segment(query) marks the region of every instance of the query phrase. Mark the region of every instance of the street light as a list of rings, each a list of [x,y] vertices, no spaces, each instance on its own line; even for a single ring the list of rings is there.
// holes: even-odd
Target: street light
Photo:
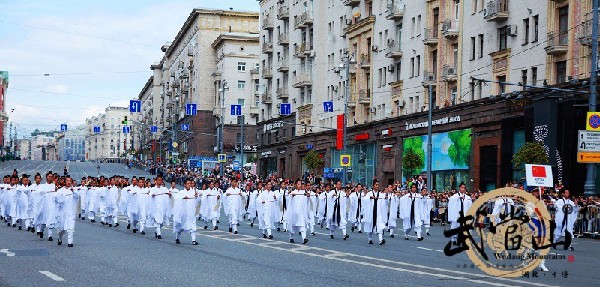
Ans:
[[[229,90],[226,79],[222,81],[222,87],[218,90],[223,93],[222,94],[221,101],[221,112],[219,140],[219,153],[221,153],[222,154],[224,149],[223,145],[224,139],[224,124],[225,102],[225,92]],[[221,178],[223,177],[224,173],[224,166],[220,166],[220,174]]]
[[[344,107],[343,135],[343,150],[344,155],[347,151],[347,143],[346,139],[347,133],[347,121],[348,107],[349,93],[350,71],[350,64],[356,64],[355,59],[350,55],[348,49],[345,49],[344,54],[344,63],[340,63],[340,68],[345,68],[346,78],[345,88]],[[347,182],[347,169],[344,165],[343,170],[343,176],[342,180],[344,187]]]

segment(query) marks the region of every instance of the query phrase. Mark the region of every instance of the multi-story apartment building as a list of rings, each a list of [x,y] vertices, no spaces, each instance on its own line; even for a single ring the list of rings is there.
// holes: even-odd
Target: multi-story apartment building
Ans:
[[[31,143],[31,139],[25,139],[27,138],[23,139],[18,139],[17,142],[17,154],[16,156],[22,160],[30,160],[31,158],[31,148],[32,150]]]
[[[85,137],[87,132],[85,125],[81,125],[73,129],[71,129],[61,134],[58,139],[58,152],[59,150],[58,159],[61,161],[85,161]]]
[[[9,80],[8,71],[0,71],[0,146],[4,147],[4,131],[5,123],[8,119],[8,117],[5,110],[6,92],[8,88]],[[2,155],[4,154],[4,151],[1,151]]]
[[[151,141],[159,141],[161,159],[168,159],[174,152],[181,158],[196,156],[213,158],[218,150],[220,140],[218,131],[221,121],[225,123],[224,138],[224,152],[233,152],[236,146],[236,135],[241,132],[237,120],[230,116],[230,104],[243,103],[245,114],[254,113],[254,118],[247,115],[245,124],[254,125],[258,114],[255,102],[256,81],[257,74],[255,69],[259,52],[258,39],[258,13],[207,9],[194,9],[172,42],[168,43],[161,47],[164,55],[160,61],[152,65],[153,75],[148,81],[139,96],[143,103],[144,112],[136,116],[145,135],[143,141],[148,146],[152,146]],[[226,80],[228,88],[225,92],[226,116],[221,120],[222,105],[220,100],[223,80]],[[197,115],[186,114],[186,104],[197,104]],[[158,135],[149,135],[149,128],[152,124],[158,127]],[[182,125],[188,125],[190,130],[181,130]],[[175,141],[177,147],[173,147]]]
[[[431,0],[413,1],[391,0],[296,1],[262,0],[260,41],[263,48],[261,59],[261,104],[257,130],[259,145],[259,171],[261,175],[275,174],[286,177],[297,177],[308,171],[303,163],[304,154],[315,149],[325,160],[324,170],[317,172],[329,177],[341,178],[340,153],[350,154],[354,160],[348,174],[352,181],[370,184],[372,177],[388,181],[423,173],[426,160],[425,153],[430,86],[433,100],[433,187],[439,189],[455,188],[462,181],[475,188],[488,189],[513,179],[520,180],[523,170],[512,166],[511,157],[525,141],[539,140],[545,144],[558,178],[573,184],[581,183],[582,165],[577,164],[573,154],[572,132],[577,130],[585,108],[580,105],[587,97],[550,94],[542,88],[549,85],[583,89],[590,72],[591,1],[558,0],[540,1],[480,0]],[[346,151],[337,151],[335,137],[336,117],[344,112],[347,125]],[[424,162],[416,171],[403,170],[401,158],[407,152],[415,152]],[[291,103],[294,114],[283,117],[279,115],[278,104]],[[322,112],[324,101],[334,101],[334,113]],[[556,135],[564,132],[570,140],[559,140]],[[349,55],[348,77],[345,71],[345,55]],[[346,108],[345,101],[346,78],[349,89]],[[563,105],[565,99],[578,105]]]
[[[129,123],[129,109],[126,107],[108,107],[103,114],[90,118],[86,119],[85,130],[86,130],[85,141],[85,148],[86,152],[85,157],[86,160],[104,160],[120,158],[124,157],[125,153],[132,150],[136,140],[133,136],[133,132],[125,133],[123,131],[123,122],[126,116]],[[99,127],[99,131],[94,129]]]

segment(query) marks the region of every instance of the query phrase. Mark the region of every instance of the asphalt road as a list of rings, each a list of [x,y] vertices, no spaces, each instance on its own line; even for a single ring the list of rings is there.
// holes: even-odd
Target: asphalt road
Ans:
[[[184,234],[180,245],[175,244],[171,229],[163,228],[163,240],[154,239],[151,228],[145,236],[134,234],[122,224],[119,228],[111,228],[87,221],[77,221],[74,248],[40,239],[33,234],[0,224],[0,286],[241,286],[466,286],[600,286],[600,275],[597,270],[600,256],[600,241],[585,239],[575,239],[575,251],[551,250],[560,254],[574,255],[575,262],[549,261],[545,264],[552,272],[539,272],[537,278],[496,278],[488,276],[476,268],[470,268],[471,262],[464,253],[447,258],[441,251],[447,242],[441,226],[434,226],[424,241],[418,242],[413,236],[406,242],[402,236],[387,239],[386,245],[368,245],[366,234],[350,233],[349,240],[343,241],[339,232],[333,240],[328,238],[328,230],[317,227],[315,236],[309,236],[310,242],[306,245],[288,243],[288,236],[282,232],[274,232],[274,241],[260,238],[261,232],[255,227],[251,229],[247,221],[241,224],[238,236],[226,232],[226,218],[222,217],[218,231],[199,229],[197,233],[198,246],[191,245],[189,235]],[[61,173],[65,162],[38,162],[24,161],[0,163],[0,174],[9,174],[14,167],[20,172],[30,173],[54,170]],[[128,170],[120,164],[101,164],[100,174],[149,175],[138,170]],[[88,174],[97,175],[95,163],[70,163],[70,172],[76,179]],[[561,276],[565,270],[569,273],[566,279]]]

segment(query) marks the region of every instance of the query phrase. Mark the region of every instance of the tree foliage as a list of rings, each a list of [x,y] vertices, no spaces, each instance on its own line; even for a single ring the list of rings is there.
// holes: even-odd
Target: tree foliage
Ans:
[[[524,168],[524,164],[541,164],[548,163],[548,156],[544,147],[541,143],[537,142],[527,142],[513,155],[513,159],[512,161],[515,168],[520,169]]]
[[[320,157],[318,153],[314,150],[310,150],[306,155],[303,160],[307,168],[313,171],[323,166],[324,164],[324,159]]]
[[[402,166],[405,172],[404,175],[406,177],[412,176],[420,171],[424,168],[424,163],[423,158],[422,158],[416,153],[412,150],[405,150],[403,155],[402,162]]]

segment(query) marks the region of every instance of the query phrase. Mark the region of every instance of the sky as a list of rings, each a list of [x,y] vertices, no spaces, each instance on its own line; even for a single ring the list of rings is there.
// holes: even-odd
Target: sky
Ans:
[[[0,0],[0,69],[9,71],[10,82],[6,97],[6,111],[19,136],[28,135],[37,128],[44,131],[60,129],[62,122],[72,127],[85,123],[85,119],[100,114],[109,106],[127,106],[130,99],[136,98],[151,74],[150,65],[162,58],[160,47],[167,42],[172,41],[192,10],[196,7],[253,11],[259,12],[259,3],[254,0],[170,0],[166,1],[150,0]]]

